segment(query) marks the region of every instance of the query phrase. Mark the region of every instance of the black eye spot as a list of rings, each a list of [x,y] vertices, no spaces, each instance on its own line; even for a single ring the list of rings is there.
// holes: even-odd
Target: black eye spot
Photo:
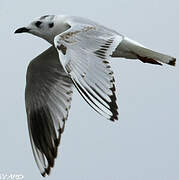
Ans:
[[[35,24],[36,27],[40,28],[40,25],[43,23],[41,21],[37,21]]]
[[[52,28],[54,25],[54,23],[49,23],[49,28]]]

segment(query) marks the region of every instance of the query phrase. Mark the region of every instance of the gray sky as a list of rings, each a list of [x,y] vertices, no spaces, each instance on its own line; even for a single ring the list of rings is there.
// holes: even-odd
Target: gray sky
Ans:
[[[117,93],[120,117],[119,115],[119,121],[114,123],[107,120],[99,115],[90,108],[79,95],[76,90],[73,97],[72,107],[70,113],[62,139],[55,167],[50,175],[49,180],[55,179],[104,180],[175,180],[179,179],[179,73],[179,62],[175,68],[165,65],[161,67],[123,59],[113,59],[112,64],[116,79]],[[26,25],[35,17],[47,14],[66,14],[86,17],[96,21],[142,43],[150,48],[173,56],[179,59],[179,38],[178,34],[179,30],[178,20],[179,14],[179,4],[177,0],[170,1],[156,0],[145,1],[143,0],[117,0],[103,1],[89,0],[91,1],[78,0],[74,1],[70,0],[61,1],[57,0],[52,1],[36,0],[25,1],[23,0],[0,0],[0,7],[1,33],[0,74],[1,89],[0,98],[1,119],[0,132],[0,141],[1,145],[0,162],[0,173],[14,173],[23,174],[26,179],[42,179],[35,163],[32,153],[28,133],[26,119],[24,99],[24,93],[26,69],[29,61],[50,46],[47,42],[31,35],[23,34],[18,36],[13,34],[14,30],[19,27]]]

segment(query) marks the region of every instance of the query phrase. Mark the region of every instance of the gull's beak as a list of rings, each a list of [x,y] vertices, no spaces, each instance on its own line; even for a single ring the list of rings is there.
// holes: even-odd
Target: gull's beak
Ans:
[[[22,33],[29,32],[31,30],[29,28],[23,27],[18,29],[13,33]]]

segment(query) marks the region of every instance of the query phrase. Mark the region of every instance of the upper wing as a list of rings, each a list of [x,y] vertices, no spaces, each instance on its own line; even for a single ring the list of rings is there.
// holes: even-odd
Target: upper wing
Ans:
[[[122,37],[100,27],[91,25],[83,24],[75,24],[68,22],[71,28],[61,34],[56,36],[54,40],[54,44],[58,51],[61,63],[66,72],[70,75],[76,87],[80,93],[87,102],[91,106],[99,113],[109,119],[114,121],[118,119],[118,115],[115,92],[115,87],[113,73],[109,64],[108,60],[119,43],[122,39]]]
[[[37,57],[29,63],[27,74],[25,95],[27,116],[28,120],[28,125],[30,138],[34,156],[37,164],[40,171],[43,176],[50,173],[50,169],[54,164],[54,160],[57,155],[57,148],[60,142],[61,134],[63,131],[70,107],[72,95],[73,85],[71,80],[67,73],[63,69],[59,61],[58,57],[58,53],[54,47],[50,47],[50,48]]]

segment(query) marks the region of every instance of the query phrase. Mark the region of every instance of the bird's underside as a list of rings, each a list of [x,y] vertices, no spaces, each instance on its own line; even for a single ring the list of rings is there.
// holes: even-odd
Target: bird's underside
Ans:
[[[154,51],[149,49],[138,43],[126,37],[124,37],[122,42],[118,45],[115,51],[113,52],[112,57],[120,57],[130,59],[134,59],[139,60],[144,63],[156,64],[157,65],[168,64],[174,66],[175,66],[176,60],[177,59],[170,56],[160,53]]]

